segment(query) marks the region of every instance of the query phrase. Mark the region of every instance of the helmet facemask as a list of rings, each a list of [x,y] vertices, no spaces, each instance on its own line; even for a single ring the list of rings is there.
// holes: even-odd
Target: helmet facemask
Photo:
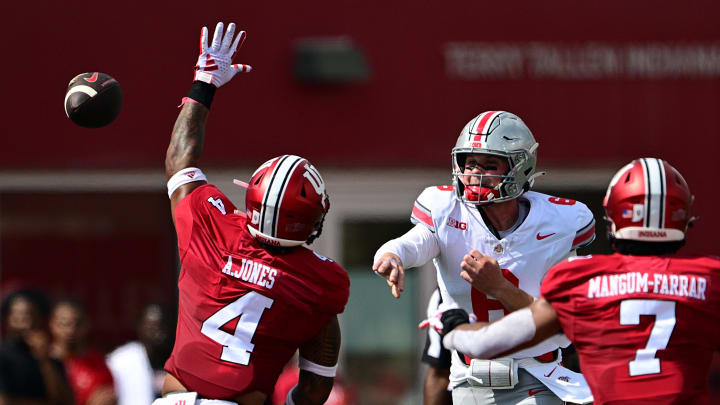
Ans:
[[[536,176],[541,174],[535,174],[537,143],[529,130],[519,117],[511,113],[500,111],[489,111],[479,115],[469,122],[463,129],[452,152],[452,178],[457,198],[466,203],[478,205],[486,205],[508,201],[518,197],[530,189]],[[509,171],[505,175],[464,174],[466,157],[470,154],[479,154],[496,156],[506,160]],[[480,186],[468,186],[468,177],[479,177]],[[502,180],[495,186],[488,186],[487,180],[496,178]]]
[[[507,161],[509,169],[505,175],[491,174],[465,174],[465,162],[468,155],[476,153],[472,152],[468,153],[453,150],[452,155],[453,170],[452,177],[457,198],[466,203],[477,205],[486,205],[503,202],[517,198],[531,188],[534,178],[534,164],[528,168],[528,162],[532,159],[533,163],[535,158],[524,151],[514,152],[509,154],[493,151],[482,151],[477,154],[486,154],[500,157]],[[478,178],[478,185],[468,185],[470,177]],[[492,179],[500,179],[496,186],[492,186]],[[523,179],[522,185],[519,179]]]

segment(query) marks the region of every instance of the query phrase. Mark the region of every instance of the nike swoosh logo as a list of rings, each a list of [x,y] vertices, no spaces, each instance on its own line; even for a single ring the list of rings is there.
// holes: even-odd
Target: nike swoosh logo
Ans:
[[[547,377],[550,377],[553,373],[556,370],[557,366],[553,368],[550,373],[549,373],[543,376]]]
[[[556,233],[551,233],[546,235],[542,235],[539,233],[538,232],[536,236],[537,240],[542,240],[551,236],[555,234]]]
[[[528,391],[528,395],[531,396],[535,395],[536,394],[544,391],[548,391],[547,387],[542,389],[539,389],[535,390],[531,389]]]
[[[92,76],[89,78],[84,78],[85,81],[92,83],[96,81],[98,77],[98,72],[94,72]]]

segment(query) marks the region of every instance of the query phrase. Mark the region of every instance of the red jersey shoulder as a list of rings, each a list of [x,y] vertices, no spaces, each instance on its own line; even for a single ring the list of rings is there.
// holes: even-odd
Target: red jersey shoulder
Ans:
[[[196,215],[209,216],[213,216],[233,214],[236,208],[226,195],[214,185],[210,184],[205,184],[195,189],[187,196],[182,200],[178,206],[187,200],[190,209],[194,211]]]
[[[707,274],[714,277],[720,277],[720,257],[709,255],[685,255],[673,257],[673,261],[680,263],[679,267],[686,266],[690,270]]]
[[[560,298],[569,293],[571,289],[586,281],[608,264],[611,256],[599,255],[590,255],[588,256],[575,256],[557,264],[550,269],[546,275],[541,285],[541,296],[550,301]]]
[[[244,218],[244,215],[235,215],[236,206],[217,187],[211,184],[205,184],[195,189],[188,195],[180,201],[175,210],[175,226],[178,238],[178,242],[181,258],[185,255],[194,231],[204,233],[209,240],[223,248],[229,248],[235,238],[240,224],[237,218]]]
[[[349,290],[350,284],[348,275],[346,270],[334,261],[308,248],[302,247],[297,249],[297,258],[302,264],[302,269],[304,269],[304,277],[321,287],[323,304],[325,306],[334,313],[342,313],[349,297]]]

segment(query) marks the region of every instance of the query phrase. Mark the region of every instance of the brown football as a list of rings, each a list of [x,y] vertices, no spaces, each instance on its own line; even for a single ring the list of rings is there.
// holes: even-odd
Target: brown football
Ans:
[[[109,124],[117,117],[122,107],[123,97],[122,90],[117,80],[106,74],[98,72],[81,73],[70,81],[65,97],[65,113],[77,125],[88,128],[98,128]]]

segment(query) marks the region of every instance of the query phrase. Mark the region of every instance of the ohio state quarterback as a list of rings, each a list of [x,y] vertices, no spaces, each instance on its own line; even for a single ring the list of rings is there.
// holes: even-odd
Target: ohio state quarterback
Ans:
[[[444,305],[456,306],[473,313],[482,321],[494,320],[509,312],[529,305],[540,293],[540,283],[549,268],[594,240],[594,219],[587,207],[580,202],[529,191],[535,175],[538,144],[529,129],[517,115],[503,111],[487,111],[472,119],[462,130],[452,151],[453,186],[429,187],[422,192],[413,206],[411,219],[416,225],[408,233],[381,246],[375,256],[373,270],[387,279],[395,297],[400,297],[404,287],[405,268],[420,266],[432,259],[436,267],[439,287]],[[462,353],[453,351],[450,378],[454,404],[494,403],[501,404],[562,404],[561,399],[532,375],[532,370],[544,362],[559,365],[559,347],[569,344],[568,339],[556,338],[506,359],[505,381],[490,383],[486,377],[477,377],[502,370],[486,360],[470,359]],[[484,265],[461,266],[464,257],[482,253],[491,259]],[[562,392],[564,398],[577,399]],[[584,382],[579,375],[579,385]]]
[[[321,404],[326,400],[333,386],[340,342],[337,314],[343,311],[349,292],[349,279],[344,269],[334,262],[300,245],[311,243],[320,233],[329,202],[322,176],[307,160],[297,156],[285,155],[268,160],[255,171],[247,184],[236,180],[236,184],[247,187],[245,212],[239,212],[230,200],[214,185],[209,184],[197,164],[203,145],[205,125],[215,90],[232,79],[237,72],[250,71],[250,65],[232,64],[232,57],[245,38],[244,30],[235,35],[235,24],[230,24],[225,32],[223,23],[218,23],[210,47],[207,28],[201,30],[201,47],[192,88],[183,103],[173,130],[165,162],[171,204],[182,268],[179,277],[179,310],[175,347],[165,366],[168,373],[163,390],[166,397],[155,404],[224,404],[259,405],[265,402],[285,364],[299,348],[299,384],[287,395],[287,404]]]
[[[462,310],[455,310],[442,315],[445,346],[480,356],[495,356],[527,346],[562,331],[576,344],[582,369],[592,390],[596,404],[709,404],[706,382],[712,356],[720,344],[720,258],[712,256],[683,256],[676,253],[685,242],[687,229],[693,218],[690,214],[693,197],[686,182],[677,170],[661,159],[645,158],[635,160],[618,171],[610,183],[604,201],[609,236],[616,254],[572,258],[552,268],[542,283],[542,297],[528,308],[519,310],[482,329],[483,324],[464,324]]]

